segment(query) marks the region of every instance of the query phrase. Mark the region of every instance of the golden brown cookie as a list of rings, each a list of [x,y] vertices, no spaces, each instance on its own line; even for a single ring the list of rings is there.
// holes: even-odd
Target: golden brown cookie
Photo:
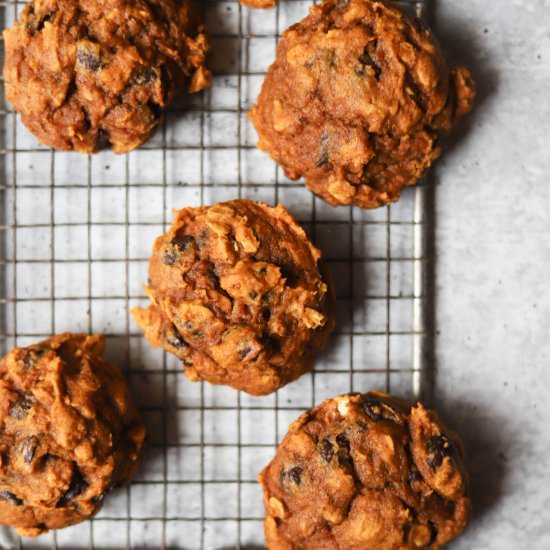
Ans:
[[[89,153],[108,146],[118,153],[128,152],[147,141],[159,123],[163,109],[176,95],[188,90],[191,94],[209,86],[210,74],[204,65],[208,44],[203,28],[193,20],[187,0],[34,0],[27,5],[14,26],[4,32],[6,51],[4,69],[7,98],[21,115],[23,123],[43,143],[54,148]]]
[[[290,179],[304,177],[309,188],[332,205],[354,204],[364,208],[373,208],[398,200],[402,187],[416,183],[441,152],[439,138],[450,130],[460,116],[471,109],[475,93],[470,72],[464,68],[450,70],[434,37],[419,21],[410,20],[399,11],[383,3],[369,0],[327,0],[321,4],[312,7],[308,16],[285,32],[279,44],[276,59],[268,72],[256,105],[249,115],[259,135],[258,145],[280,164]]]
[[[421,549],[436,550],[460,534],[468,523],[470,508],[461,442],[455,434],[445,429],[435,412],[426,409],[419,403],[414,405],[380,392],[349,394],[327,400],[303,415],[291,425],[288,433],[281,443],[273,460],[258,477],[263,488],[266,511],[265,527],[266,545],[269,550],[408,550]]]
[[[241,4],[251,8],[270,8],[276,6],[279,0],[240,0]]]
[[[215,384],[225,384],[255,395],[263,395],[274,391],[312,368],[314,352],[323,346],[334,324],[327,312],[327,287],[318,269],[319,252],[285,208],[280,205],[275,208],[248,200],[235,200],[206,207],[177,210],[171,229],[156,240],[150,262],[147,292],[153,303],[148,309],[135,309],[132,314],[153,346],[161,346],[182,360],[186,376],[192,380],[205,380]]]
[[[78,334],[62,334],[26,348],[15,348],[0,361],[0,524],[14,527],[21,536],[36,536],[50,529],[62,528],[90,518],[100,509],[105,495],[110,489],[130,480],[135,472],[139,453],[144,440],[145,432],[120,371],[103,360],[103,337]]]

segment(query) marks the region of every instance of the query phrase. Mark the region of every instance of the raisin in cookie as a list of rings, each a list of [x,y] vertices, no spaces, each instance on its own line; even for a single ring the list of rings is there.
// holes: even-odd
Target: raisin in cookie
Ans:
[[[204,65],[208,46],[203,27],[194,22],[187,0],[34,0],[26,6],[16,23],[4,33],[6,49],[4,72],[7,98],[21,115],[23,123],[43,143],[54,148],[89,153],[109,145],[117,154],[129,151],[146,142],[159,123],[162,111],[175,95],[185,91],[196,92],[208,86],[211,77]]]
[[[402,187],[416,183],[440,153],[439,138],[450,130],[460,116],[471,109],[475,93],[470,73],[464,68],[449,70],[434,36],[418,21],[410,20],[399,11],[383,3],[369,0],[327,0],[321,4],[314,6],[307,17],[286,31],[278,47],[276,60],[269,70],[257,102],[249,115],[259,135],[258,145],[280,164],[289,178],[294,179],[304,176],[308,187],[333,206],[353,204],[365,208],[373,208],[398,200]]]
[[[408,550],[419,548],[436,550],[462,532],[468,522],[470,508],[466,476],[463,468],[461,444],[456,435],[446,430],[435,412],[427,410],[419,403],[413,406],[401,400],[382,393],[375,392],[364,394],[351,394],[329,399],[305,414],[291,425],[273,460],[258,478],[263,487],[266,510],[265,531],[267,549],[272,550]]]
[[[207,207],[187,208],[177,211],[171,229],[156,240],[149,268],[149,284],[146,291],[153,303],[148,309],[135,309],[132,314],[153,346],[161,346],[182,360],[186,376],[192,380],[205,380],[215,384],[225,384],[255,395],[269,394],[312,368],[314,352],[323,345],[333,325],[327,310],[327,287],[318,269],[319,251],[311,244],[306,235],[283,206],[272,207],[248,200],[235,200]]]
[[[103,360],[103,337],[78,334],[62,334],[26,348],[15,348],[0,361],[0,523],[14,527],[20,535],[35,536],[50,529],[62,528],[90,518],[99,510],[106,492],[113,487],[130,480],[136,468],[138,456],[144,440],[144,428],[132,403],[120,371]]]

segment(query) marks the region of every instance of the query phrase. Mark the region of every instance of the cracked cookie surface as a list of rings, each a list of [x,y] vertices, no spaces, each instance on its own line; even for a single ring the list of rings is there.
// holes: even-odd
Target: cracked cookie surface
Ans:
[[[410,20],[399,11],[383,3],[369,0],[328,0],[311,8],[308,16],[285,32],[278,46],[276,60],[269,69],[256,105],[249,115],[259,135],[258,146],[280,164],[290,179],[304,177],[308,188],[332,205],[354,204],[364,208],[378,207],[398,200],[402,187],[415,184],[441,152],[438,138],[449,132],[460,116],[472,109],[475,92],[470,73],[465,67],[450,70],[433,35],[421,22]]]
[[[35,0],[26,6],[15,24],[4,32],[6,51],[4,69],[7,99],[20,114],[24,124],[42,143],[57,149],[89,153],[108,146],[118,153],[130,151],[147,141],[159,123],[163,108],[177,95],[185,91],[196,92],[210,85],[210,74],[204,65],[208,45],[204,30],[192,17],[187,0]]]
[[[460,534],[468,523],[470,508],[461,445],[457,435],[445,429],[435,412],[426,409],[419,403],[413,406],[404,401],[379,392],[363,394],[349,394],[330,399],[303,415],[291,425],[273,460],[258,477],[264,491],[266,547],[270,550],[404,550],[423,549],[436,550]]]
[[[156,240],[149,266],[149,282],[146,291],[153,303],[148,309],[133,309],[133,316],[153,346],[161,346],[182,360],[185,373],[190,380],[205,380],[215,384],[225,384],[259,396],[274,391],[312,368],[314,353],[323,346],[334,324],[328,311],[328,289],[318,268],[320,253],[311,243],[302,229],[283,206],[272,207],[248,200],[234,200],[207,207],[187,208],[177,211],[170,230]]]
[[[14,349],[0,361],[0,523],[14,527],[22,536],[36,536],[50,529],[62,528],[90,518],[100,509],[105,495],[110,489],[130,480],[138,464],[138,456],[144,440],[145,432],[120,371],[103,360],[103,337],[78,334],[61,334],[32,346]]]

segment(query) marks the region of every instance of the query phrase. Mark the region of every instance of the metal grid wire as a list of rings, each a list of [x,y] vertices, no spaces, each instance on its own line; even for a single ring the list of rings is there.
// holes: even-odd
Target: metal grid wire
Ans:
[[[384,209],[331,208],[308,192],[301,182],[289,182],[271,161],[254,147],[255,135],[245,115],[256,97],[281,31],[304,16],[312,1],[284,0],[276,10],[251,12],[234,1],[212,0],[203,3],[206,22],[213,38],[215,83],[210,91],[175,105],[156,136],[141,149],[123,157],[104,152],[90,157],[54,151],[38,145],[6,103],[1,113],[0,260],[1,348],[28,344],[65,330],[106,333],[109,359],[123,368],[148,427],[149,441],[140,475],[130,487],[111,493],[102,511],[91,521],[32,540],[19,540],[9,529],[0,530],[0,548],[184,548],[188,549],[261,548],[263,510],[256,475],[272,456],[290,421],[322,399],[343,392],[382,388],[407,396],[419,395],[424,377],[427,332],[426,257],[426,216],[429,185],[408,190],[398,204]],[[149,348],[129,316],[130,307],[148,303],[143,293],[148,258],[154,237],[169,227],[172,208],[210,203],[239,196],[286,205],[303,224],[322,251],[337,287],[338,328],[328,351],[319,358],[315,371],[271,396],[254,398],[227,388],[187,382],[175,358]],[[0,4],[5,25],[10,25],[24,4],[10,1]],[[400,2],[423,16],[424,2]]]

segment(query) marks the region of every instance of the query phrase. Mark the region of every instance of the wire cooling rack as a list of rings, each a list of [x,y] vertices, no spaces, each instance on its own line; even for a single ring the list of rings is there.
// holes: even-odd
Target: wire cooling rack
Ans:
[[[106,333],[109,359],[123,368],[148,427],[149,441],[140,473],[131,487],[113,492],[94,520],[33,540],[17,538],[9,529],[0,529],[0,548],[176,548],[213,550],[262,547],[262,501],[256,475],[271,458],[290,421],[322,399],[343,392],[382,388],[407,396],[418,396],[427,378],[429,271],[429,229],[426,222],[431,185],[407,190],[397,205],[372,211],[330,207],[307,191],[301,182],[290,182],[255,145],[256,137],[245,115],[256,97],[282,30],[305,15],[312,1],[283,0],[276,10],[250,11],[233,1],[204,1],[205,18],[213,39],[215,81],[211,90],[174,107],[156,136],[143,148],[123,157],[104,152],[91,157],[52,151],[38,144],[6,103],[1,114],[0,179],[0,327],[3,352],[15,345],[25,345],[64,330]],[[315,371],[271,396],[254,398],[227,388],[187,382],[174,358],[149,348],[129,316],[129,308],[147,303],[143,291],[152,240],[169,226],[172,209],[230,199],[237,196],[286,205],[308,230],[330,266],[337,290],[338,328],[328,351],[319,358]],[[24,4],[11,1],[0,3],[4,24],[9,26]],[[423,2],[408,2],[406,7],[423,16]]]

